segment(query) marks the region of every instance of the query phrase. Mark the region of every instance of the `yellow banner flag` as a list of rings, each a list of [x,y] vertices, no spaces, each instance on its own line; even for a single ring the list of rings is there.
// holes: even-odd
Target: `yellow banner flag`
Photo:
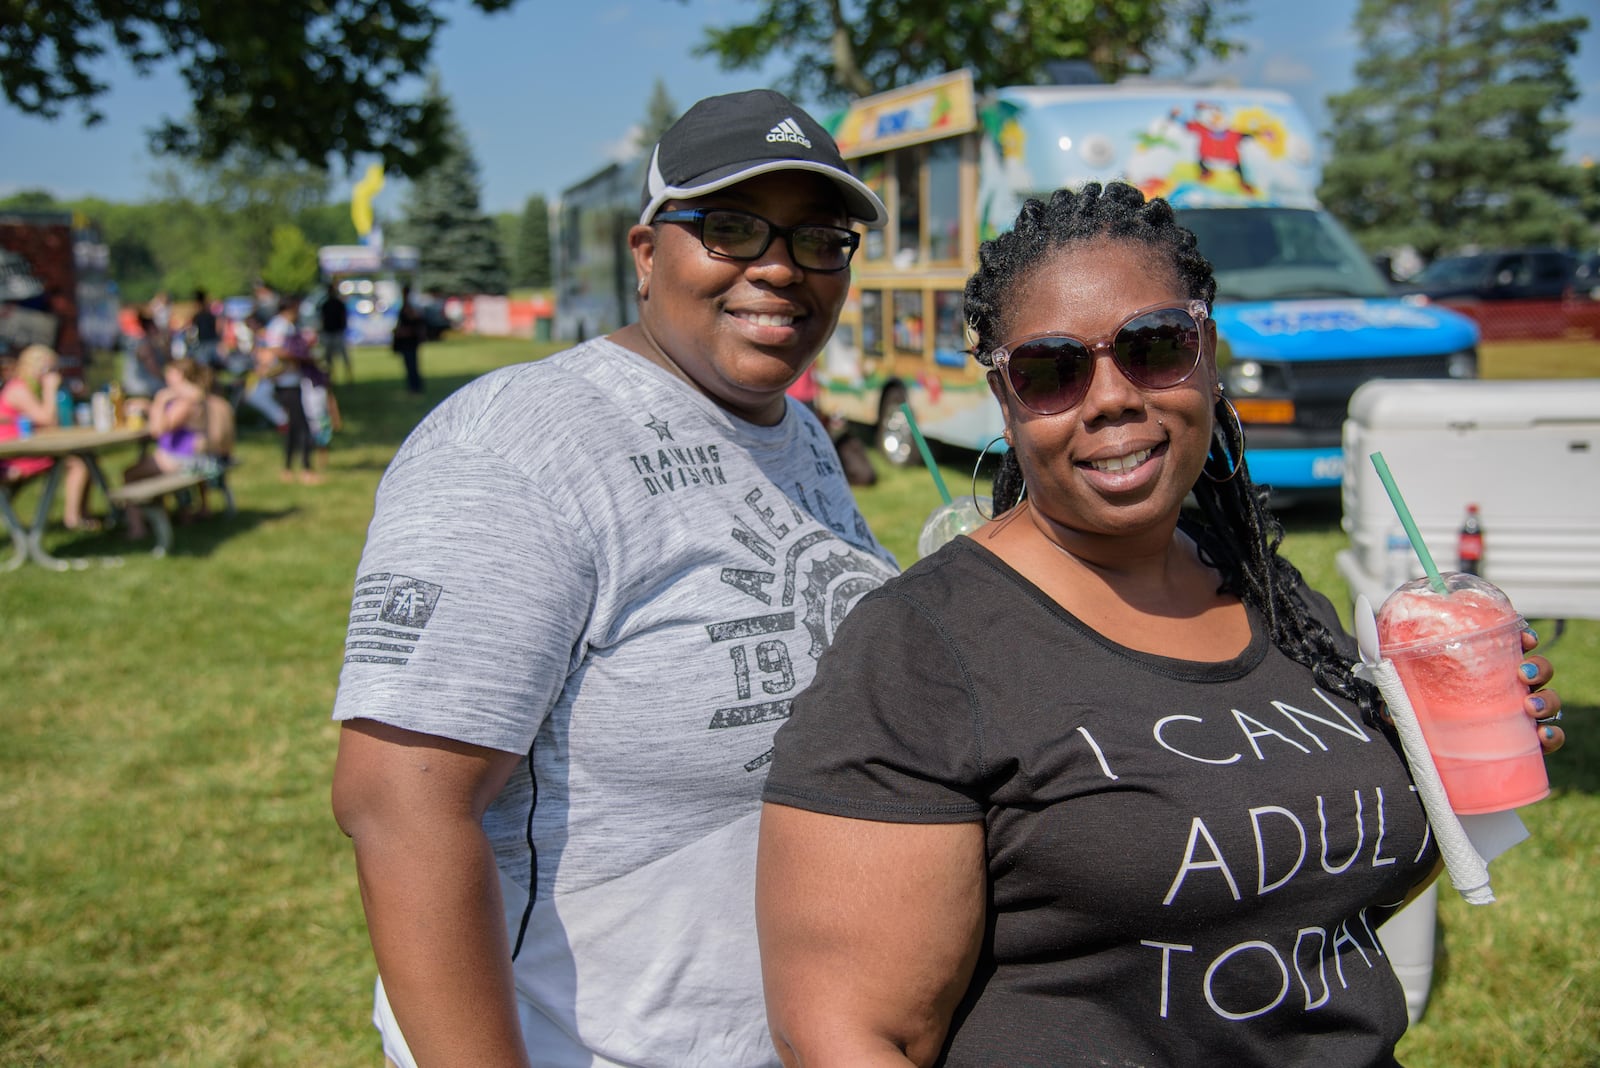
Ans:
[[[351,218],[358,235],[364,238],[372,231],[373,223],[372,202],[385,185],[383,165],[374,163],[370,165],[362,179],[353,186],[351,201]]]

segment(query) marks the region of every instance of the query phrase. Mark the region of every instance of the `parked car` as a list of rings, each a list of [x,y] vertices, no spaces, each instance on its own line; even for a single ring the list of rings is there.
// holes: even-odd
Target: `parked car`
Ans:
[[[1397,287],[1400,292],[1433,301],[1460,300],[1561,300],[1570,295],[1576,259],[1568,253],[1552,249],[1522,249],[1484,252],[1436,259],[1411,279]]]
[[[1593,251],[1578,257],[1573,279],[1573,288],[1576,295],[1585,296],[1592,300],[1600,301],[1600,251]]]
[[[1438,303],[1477,321],[1483,341],[1561,338],[1574,329],[1591,330],[1586,311],[1595,306],[1587,300],[1574,300],[1575,256],[1557,249],[1531,248],[1492,251],[1439,258],[1396,289],[1406,300],[1416,303]]]

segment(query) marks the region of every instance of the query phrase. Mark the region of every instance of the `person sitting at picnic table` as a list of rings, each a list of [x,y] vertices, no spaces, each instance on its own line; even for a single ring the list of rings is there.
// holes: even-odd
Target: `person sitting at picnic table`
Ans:
[[[122,472],[125,483],[181,472],[203,470],[217,463],[208,432],[208,422],[218,410],[211,402],[209,369],[190,357],[181,357],[168,364],[164,371],[166,384],[151,401],[148,416],[148,426],[156,447]],[[146,536],[144,520],[138,509],[129,509],[128,514],[129,538],[137,541]]]
[[[24,348],[9,371],[5,372],[0,390],[0,441],[23,437],[24,421],[31,422],[34,429],[58,426],[58,397],[62,387],[57,353],[47,345],[35,344]],[[88,467],[81,458],[70,456],[65,458],[63,516],[64,525],[71,530],[90,529],[93,524],[83,516],[90,478]],[[0,482],[11,488],[49,471],[56,461],[49,457],[23,457],[0,461]]]

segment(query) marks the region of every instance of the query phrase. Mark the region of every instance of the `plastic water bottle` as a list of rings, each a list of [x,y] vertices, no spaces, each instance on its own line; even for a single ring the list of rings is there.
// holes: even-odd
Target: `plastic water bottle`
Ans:
[[[61,428],[71,428],[75,422],[75,404],[69,391],[63,386],[58,389],[56,397],[57,415],[57,426]]]
[[[1467,504],[1466,513],[1458,537],[1458,569],[1465,574],[1480,575],[1484,546],[1480,514],[1478,504]]]
[[[114,424],[114,416],[111,398],[108,390],[102,388],[91,395],[91,410],[92,424],[95,430],[102,433],[110,431]]]
[[[33,432],[33,420],[27,416],[19,416],[16,420],[17,433],[19,438],[27,438],[31,436]]]
[[[1408,537],[1403,531],[1391,532],[1387,538],[1385,558],[1385,580],[1389,588],[1395,589],[1412,579],[1414,564],[1420,572],[1420,563],[1416,558]]]

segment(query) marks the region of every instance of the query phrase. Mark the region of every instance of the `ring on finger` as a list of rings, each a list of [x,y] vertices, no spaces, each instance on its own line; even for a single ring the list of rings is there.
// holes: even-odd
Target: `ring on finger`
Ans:
[[[1563,710],[1557,710],[1551,715],[1535,718],[1535,722],[1539,724],[1546,724],[1558,722],[1563,719]]]

